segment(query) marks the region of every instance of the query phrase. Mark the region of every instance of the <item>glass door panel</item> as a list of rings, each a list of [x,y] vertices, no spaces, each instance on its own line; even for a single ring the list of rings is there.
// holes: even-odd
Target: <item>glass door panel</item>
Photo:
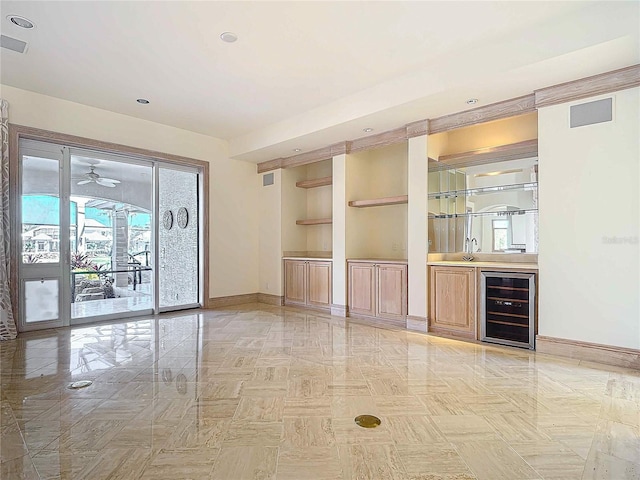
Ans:
[[[73,324],[116,316],[120,318],[132,314],[151,313],[154,306],[151,243],[151,217],[153,194],[153,170],[151,164],[89,151],[72,149],[70,158],[72,227],[70,274],[71,278],[71,315]]]
[[[19,321],[21,331],[62,326],[67,312],[65,299],[64,278],[62,263],[65,258],[65,246],[68,241],[68,217],[61,208],[61,198],[64,198],[61,179],[64,157],[62,147],[34,142],[23,142],[20,149],[20,201],[18,206],[20,223],[21,245],[19,268],[21,297]]]
[[[199,243],[198,172],[186,171],[163,167],[158,167],[158,208],[159,290],[159,306],[161,310],[185,308],[198,306],[200,302],[199,272],[200,268]]]

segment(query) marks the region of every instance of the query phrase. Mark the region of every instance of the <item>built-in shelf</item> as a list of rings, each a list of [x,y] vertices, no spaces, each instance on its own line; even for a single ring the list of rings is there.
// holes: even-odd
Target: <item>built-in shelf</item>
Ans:
[[[526,183],[506,185],[483,187],[461,190],[455,190],[447,192],[438,192],[427,195],[429,199],[454,198],[461,196],[469,196],[482,195],[496,193],[500,193],[506,191],[529,191],[536,190],[538,186],[538,182],[530,182]]]
[[[408,204],[408,195],[400,195],[402,196],[397,196],[374,199],[360,200],[349,201],[348,205],[352,207],[362,208],[369,207],[383,206],[387,205]]]
[[[324,186],[332,184],[332,175],[327,177],[317,178],[318,179],[305,180],[296,182],[296,187],[303,188],[312,188]]]
[[[324,218],[322,219],[317,219],[297,220],[296,223],[298,225],[312,225],[331,224],[333,219],[329,218]]]
[[[453,214],[437,214],[429,213],[428,218],[431,219],[457,218],[478,217],[486,217],[490,216],[495,217],[506,217],[516,215],[524,215],[528,213],[537,214],[539,210],[535,209],[520,209],[516,210],[485,212],[455,213]]]

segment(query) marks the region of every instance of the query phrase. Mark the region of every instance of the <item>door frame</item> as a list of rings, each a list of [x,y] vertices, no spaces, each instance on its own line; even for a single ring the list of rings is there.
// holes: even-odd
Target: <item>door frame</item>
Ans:
[[[14,312],[14,318],[20,318],[21,299],[19,295],[19,283],[20,227],[19,209],[20,177],[19,148],[20,140],[25,139],[36,140],[67,147],[71,147],[94,150],[108,154],[131,156],[146,160],[181,166],[187,166],[200,169],[200,220],[202,226],[200,236],[201,242],[201,255],[202,273],[200,299],[203,307],[208,309],[210,301],[208,297],[209,291],[209,197],[209,162],[201,160],[98,140],[66,134],[25,126],[9,123],[9,214],[11,219],[10,232],[10,285],[11,301]]]

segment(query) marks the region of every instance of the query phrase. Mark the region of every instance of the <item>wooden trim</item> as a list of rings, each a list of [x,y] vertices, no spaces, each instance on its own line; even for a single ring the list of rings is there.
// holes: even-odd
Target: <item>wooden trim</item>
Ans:
[[[426,119],[410,123],[405,126],[406,130],[406,137],[407,139],[425,135],[429,134],[429,121]]]
[[[428,120],[428,133],[431,134],[439,133],[473,125],[534,112],[536,110],[534,93],[524,96],[511,99],[480,107]]]
[[[257,164],[257,174],[263,173],[281,168],[282,164],[285,159],[281,158],[277,158],[275,159],[263,162]]]
[[[284,297],[276,295],[261,293],[257,293],[257,302],[271,305],[280,306],[284,306]]]
[[[299,225],[312,225],[331,224],[333,219],[329,218],[323,218],[321,219],[312,219],[300,220],[296,220],[296,224]]]
[[[636,64],[628,67],[548,87],[540,89],[534,91],[535,101],[536,108],[559,104],[593,96],[610,93],[629,88],[640,86],[640,64]]]
[[[263,162],[257,164],[257,173],[262,173],[280,168],[290,168],[318,162],[331,159],[336,155],[342,154],[347,152],[349,147],[348,142],[340,142],[335,144],[325,147],[285,158],[279,158]]]
[[[209,252],[210,174],[210,164],[206,161],[119,144],[45,130],[21,125],[9,124],[10,178],[10,214],[16,221],[11,225],[15,231],[19,230],[15,207],[18,201],[19,143],[21,139],[30,139],[79,148],[87,148],[120,155],[128,155],[155,161],[160,161],[177,165],[185,165],[202,169],[202,179],[203,189],[202,193],[203,217],[202,233],[203,245],[203,267],[205,274],[203,280],[203,306],[208,309],[210,300],[209,295],[210,256]],[[10,246],[11,256],[11,283],[12,301],[14,305],[15,319],[19,318],[18,305],[18,262],[20,247],[17,240],[19,236],[11,232],[11,242]]]
[[[119,144],[66,134],[44,130],[36,128],[14,124],[10,124],[10,129],[13,128],[15,133],[21,138],[37,140],[73,147],[93,149],[109,153],[130,155],[151,160],[159,160],[180,165],[185,165],[204,168],[209,166],[209,162],[186,157]]]
[[[427,333],[428,330],[427,317],[415,316],[408,315],[406,318],[406,326],[407,330],[415,331],[420,332]]]
[[[303,188],[314,188],[323,186],[332,185],[332,176],[327,176],[329,177],[325,177],[308,180],[304,180],[296,182],[296,187]]]
[[[640,350],[585,342],[554,337],[540,336],[539,334],[536,338],[536,351],[539,353],[548,354],[571,358],[576,360],[592,362],[615,366],[640,370]]]
[[[232,306],[253,303],[258,303],[258,293],[252,293],[250,294],[245,294],[229,296],[222,297],[210,298],[208,304],[208,308],[212,309],[223,308],[228,306]]]
[[[330,312],[332,316],[335,316],[345,318],[347,317],[347,307],[344,305],[340,305],[332,304],[330,308]]]
[[[533,157],[538,155],[538,139],[534,139],[510,144],[484,148],[476,150],[453,154],[440,156],[437,165],[432,164],[428,171],[437,171],[463,165],[465,166],[480,165],[519,159]]]
[[[407,132],[406,127],[402,127],[357,139],[351,141],[351,147],[348,153],[355,153],[361,151],[384,147],[399,143],[407,140]]]
[[[399,196],[387,197],[383,198],[373,199],[359,200],[349,201],[348,204],[351,207],[363,208],[370,207],[403,204],[408,204],[408,195],[401,195]]]

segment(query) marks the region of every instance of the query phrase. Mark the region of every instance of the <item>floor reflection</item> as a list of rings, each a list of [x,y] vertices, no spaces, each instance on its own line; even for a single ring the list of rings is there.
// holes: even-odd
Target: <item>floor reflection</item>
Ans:
[[[15,341],[0,343],[1,405],[0,478],[211,478],[378,479],[382,478],[533,479],[640,479],[640,372],[579,363],[522,350],[473,344],[372,326],[365,323],[277,307],[254,305],[222,311],[200,311],[25,334]],[[381,426],[367,430],[357,426],[353,418],[364,413],[381,418]],[[93,380],[92,386],[77,391],[66,388],[73,380]]]

